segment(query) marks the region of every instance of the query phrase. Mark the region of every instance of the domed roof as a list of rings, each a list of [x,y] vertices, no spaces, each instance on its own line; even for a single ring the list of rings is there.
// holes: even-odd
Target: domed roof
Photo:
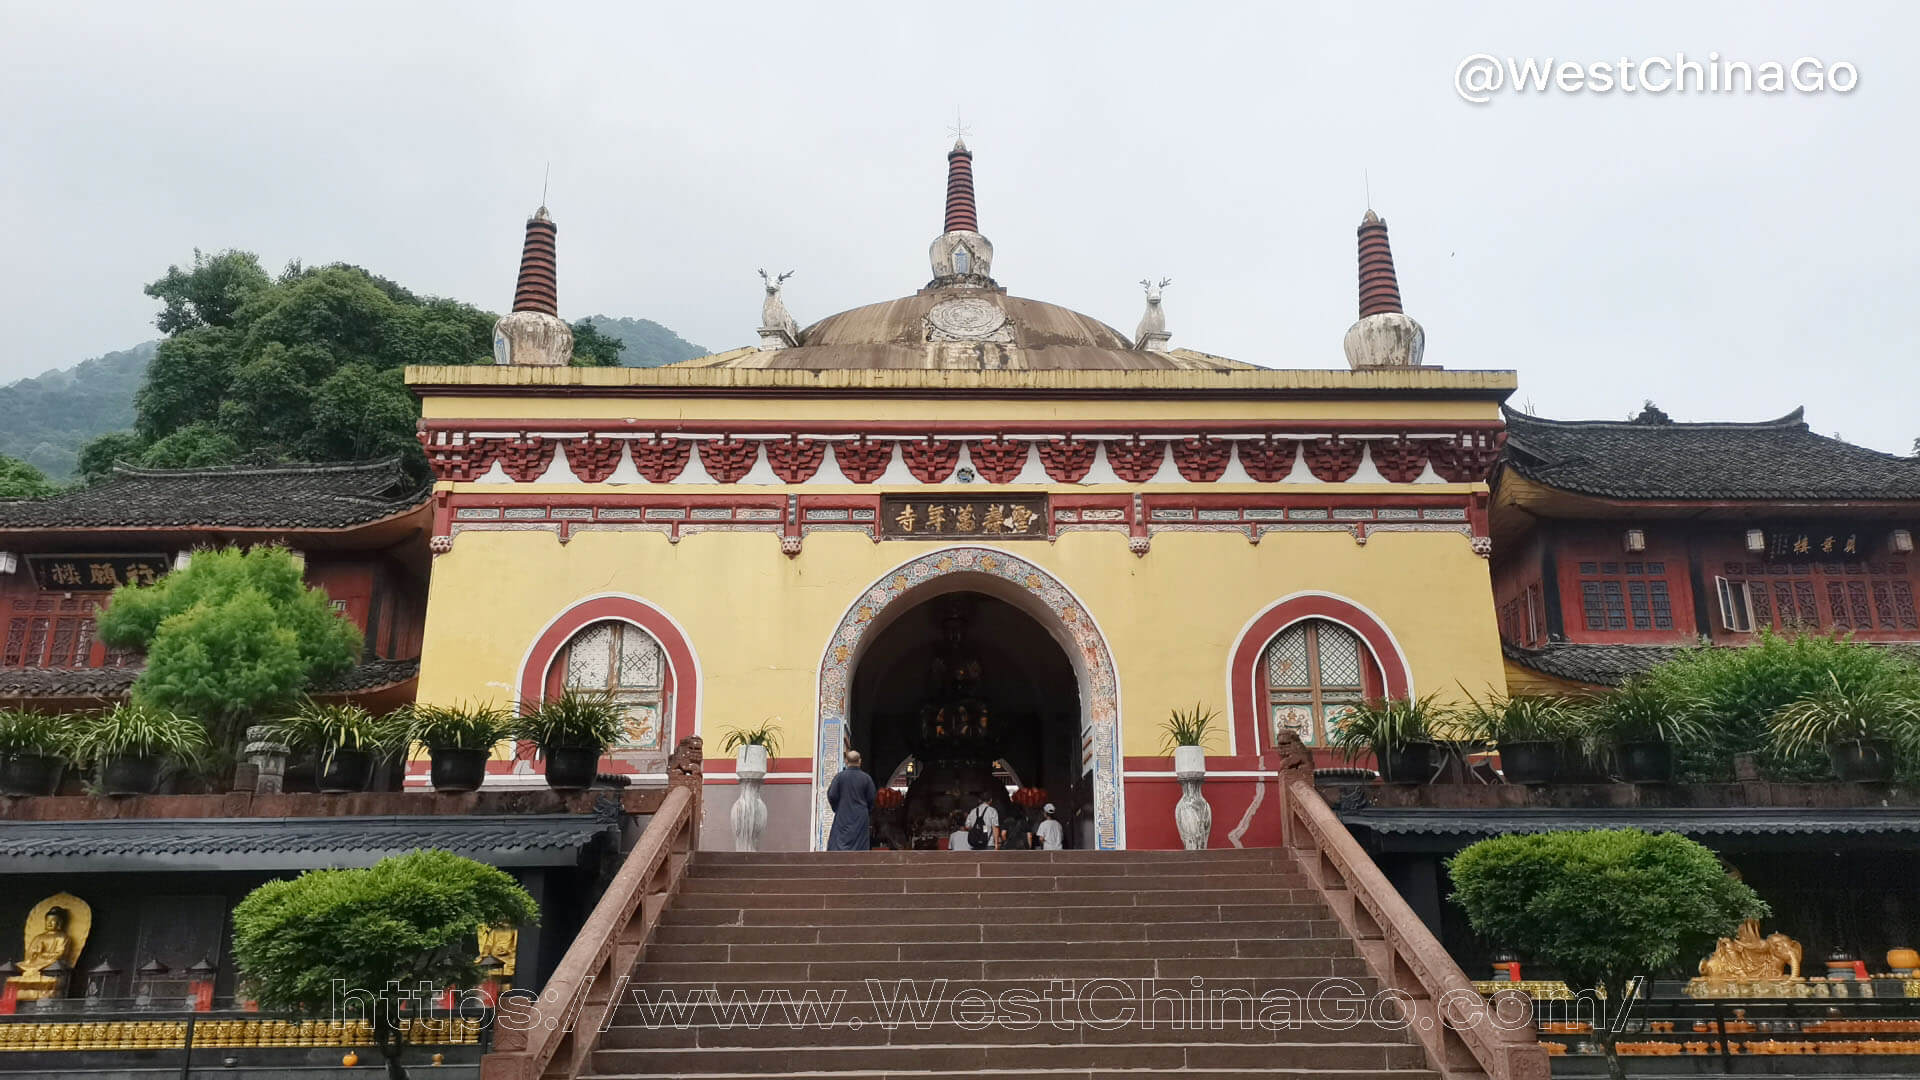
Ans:
[[[823,319],[801,331],[796,347],[749,351],[687,362],[694,365],[813,370],[850,369],[1041,370],[1163,370],[1251,366],[1182,350],[1177,353],[1136,349],[1126,335],[1096,319],[1060,306],[983,287],[928,288],[906,297],[850,309]]]

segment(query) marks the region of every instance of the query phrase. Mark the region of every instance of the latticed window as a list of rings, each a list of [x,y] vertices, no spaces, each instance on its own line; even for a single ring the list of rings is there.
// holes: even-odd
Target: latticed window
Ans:
[[[559,661],[564,688],[608,693],[626,714],[626,736],[618,748],[646,750],[659,750],[668,734],[663,729],[670,690],[670,676],[660,643],[643,629],[627,623],[611,620],[594,623],[580,630],[565,647]]]
[[[1664,561],[1587,561],[1578,564],[1584,625],[1587,630],[1668,630],[1673,628],[1671,599]]]
[[[1362,700],[1366,693],[1373,661],[1370,653],[1357,635],[1336,623],[1315,619],[1297,623],[1282,631],[1267,647],[1264,666],[1270,724],[1269,737],[1276,740],[1282,730],[1292,730],[1307,745],[1322,745],[1343,716]]]

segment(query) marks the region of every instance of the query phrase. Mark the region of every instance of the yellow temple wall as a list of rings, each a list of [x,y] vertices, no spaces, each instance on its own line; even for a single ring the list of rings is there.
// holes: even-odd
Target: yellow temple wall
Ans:
[[[819,663],[837,624],[864,590],[916,555],[971,542],[876,541],[853,533],[816,532],[796,559],[781,555],[777,536],[752,533],[699,533],[672,543],[659,533],[582,530],[563,546],[550,531],[464,531],[434,563],[418,693],[424,701],[513,700],[522,665],[536,637],[556,616],[586,596],[628,593],[659,607],[682,628],[700,665],[700,733],[712,739],[728,728],[779,716],[785,734],[783,756],[812,754]],[[1011,541],[997,545],[1052,574],[1078,596],[1106,638],[1120,681],[1122,753],[1133,756],[1159,753],[1159,725],[1170,710],[1201,702],[1227,713],[1229,652],[1250,620],[1280,598],[1304,591],[1332,593],[1370,610],[1395,637],[1410,668],[1415,693],[1438,692],[1443,699],[1505,686],[1487,564],[1458,533],[1375,532],[1363,546],[1344,532],[1269,534],[1256,545],[1233,533],[1158,533],[1144,558],[1130,554],[1124,534],[1064,533],[1055,542]]]

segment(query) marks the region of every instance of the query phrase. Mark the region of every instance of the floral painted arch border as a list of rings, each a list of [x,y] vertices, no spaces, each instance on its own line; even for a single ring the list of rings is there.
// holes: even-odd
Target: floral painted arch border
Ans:
[[[868,588],[850,605],[828,644],[821,663],[811,831],[812,850],[825,850],[832,819],[824,797],[844,753],[850,673],[867,633],[889,606],[919,587],[949,574],[986,575],[1008,582],[1029,598],[1023,609],[1037,617],[1044,607],[1056,631],[1070,640],[1069,657],[1082,683],[1082,741],[1093,770],[1095,846],[1101,850],[1120,850],[1125,844],[1124,809],[1120,791],[1121,755],[1118,682],[1112,657],[1103,635],[1079,598],[1053,575],[1018,556],[996,548],[965,546],[936,550],[899,565]]]

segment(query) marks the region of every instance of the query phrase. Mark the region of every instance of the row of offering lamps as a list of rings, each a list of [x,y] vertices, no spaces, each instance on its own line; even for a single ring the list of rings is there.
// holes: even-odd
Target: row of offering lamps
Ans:
[[[173,969],[156,957],[137,969],[136,992],[132,1002],[136,1009],[164,1008],[160,998],[167,985],[181,980],[169,978]],[[211,1010],[218,968],[204,957],[182,973],[187,986],[184,1008],[202,1013]],[[82,1007],[88,1010],[104,1009],[112,998],[109,992],[123,972],[109,960],[105,959],[85,972],[85,992]],[[15,1015],[19,1010],[18,986],[12,979],[22,971],[13,961],[0,963],[0,979],[7,980],[0,992],[0,1015]],[[73,970],[62,960],[56,960],[42,968],[42,974],[54,978],[63,989]],[[38,1010],[56,1010],[63,999],[55,995],[38,998],[33,1007]]]

